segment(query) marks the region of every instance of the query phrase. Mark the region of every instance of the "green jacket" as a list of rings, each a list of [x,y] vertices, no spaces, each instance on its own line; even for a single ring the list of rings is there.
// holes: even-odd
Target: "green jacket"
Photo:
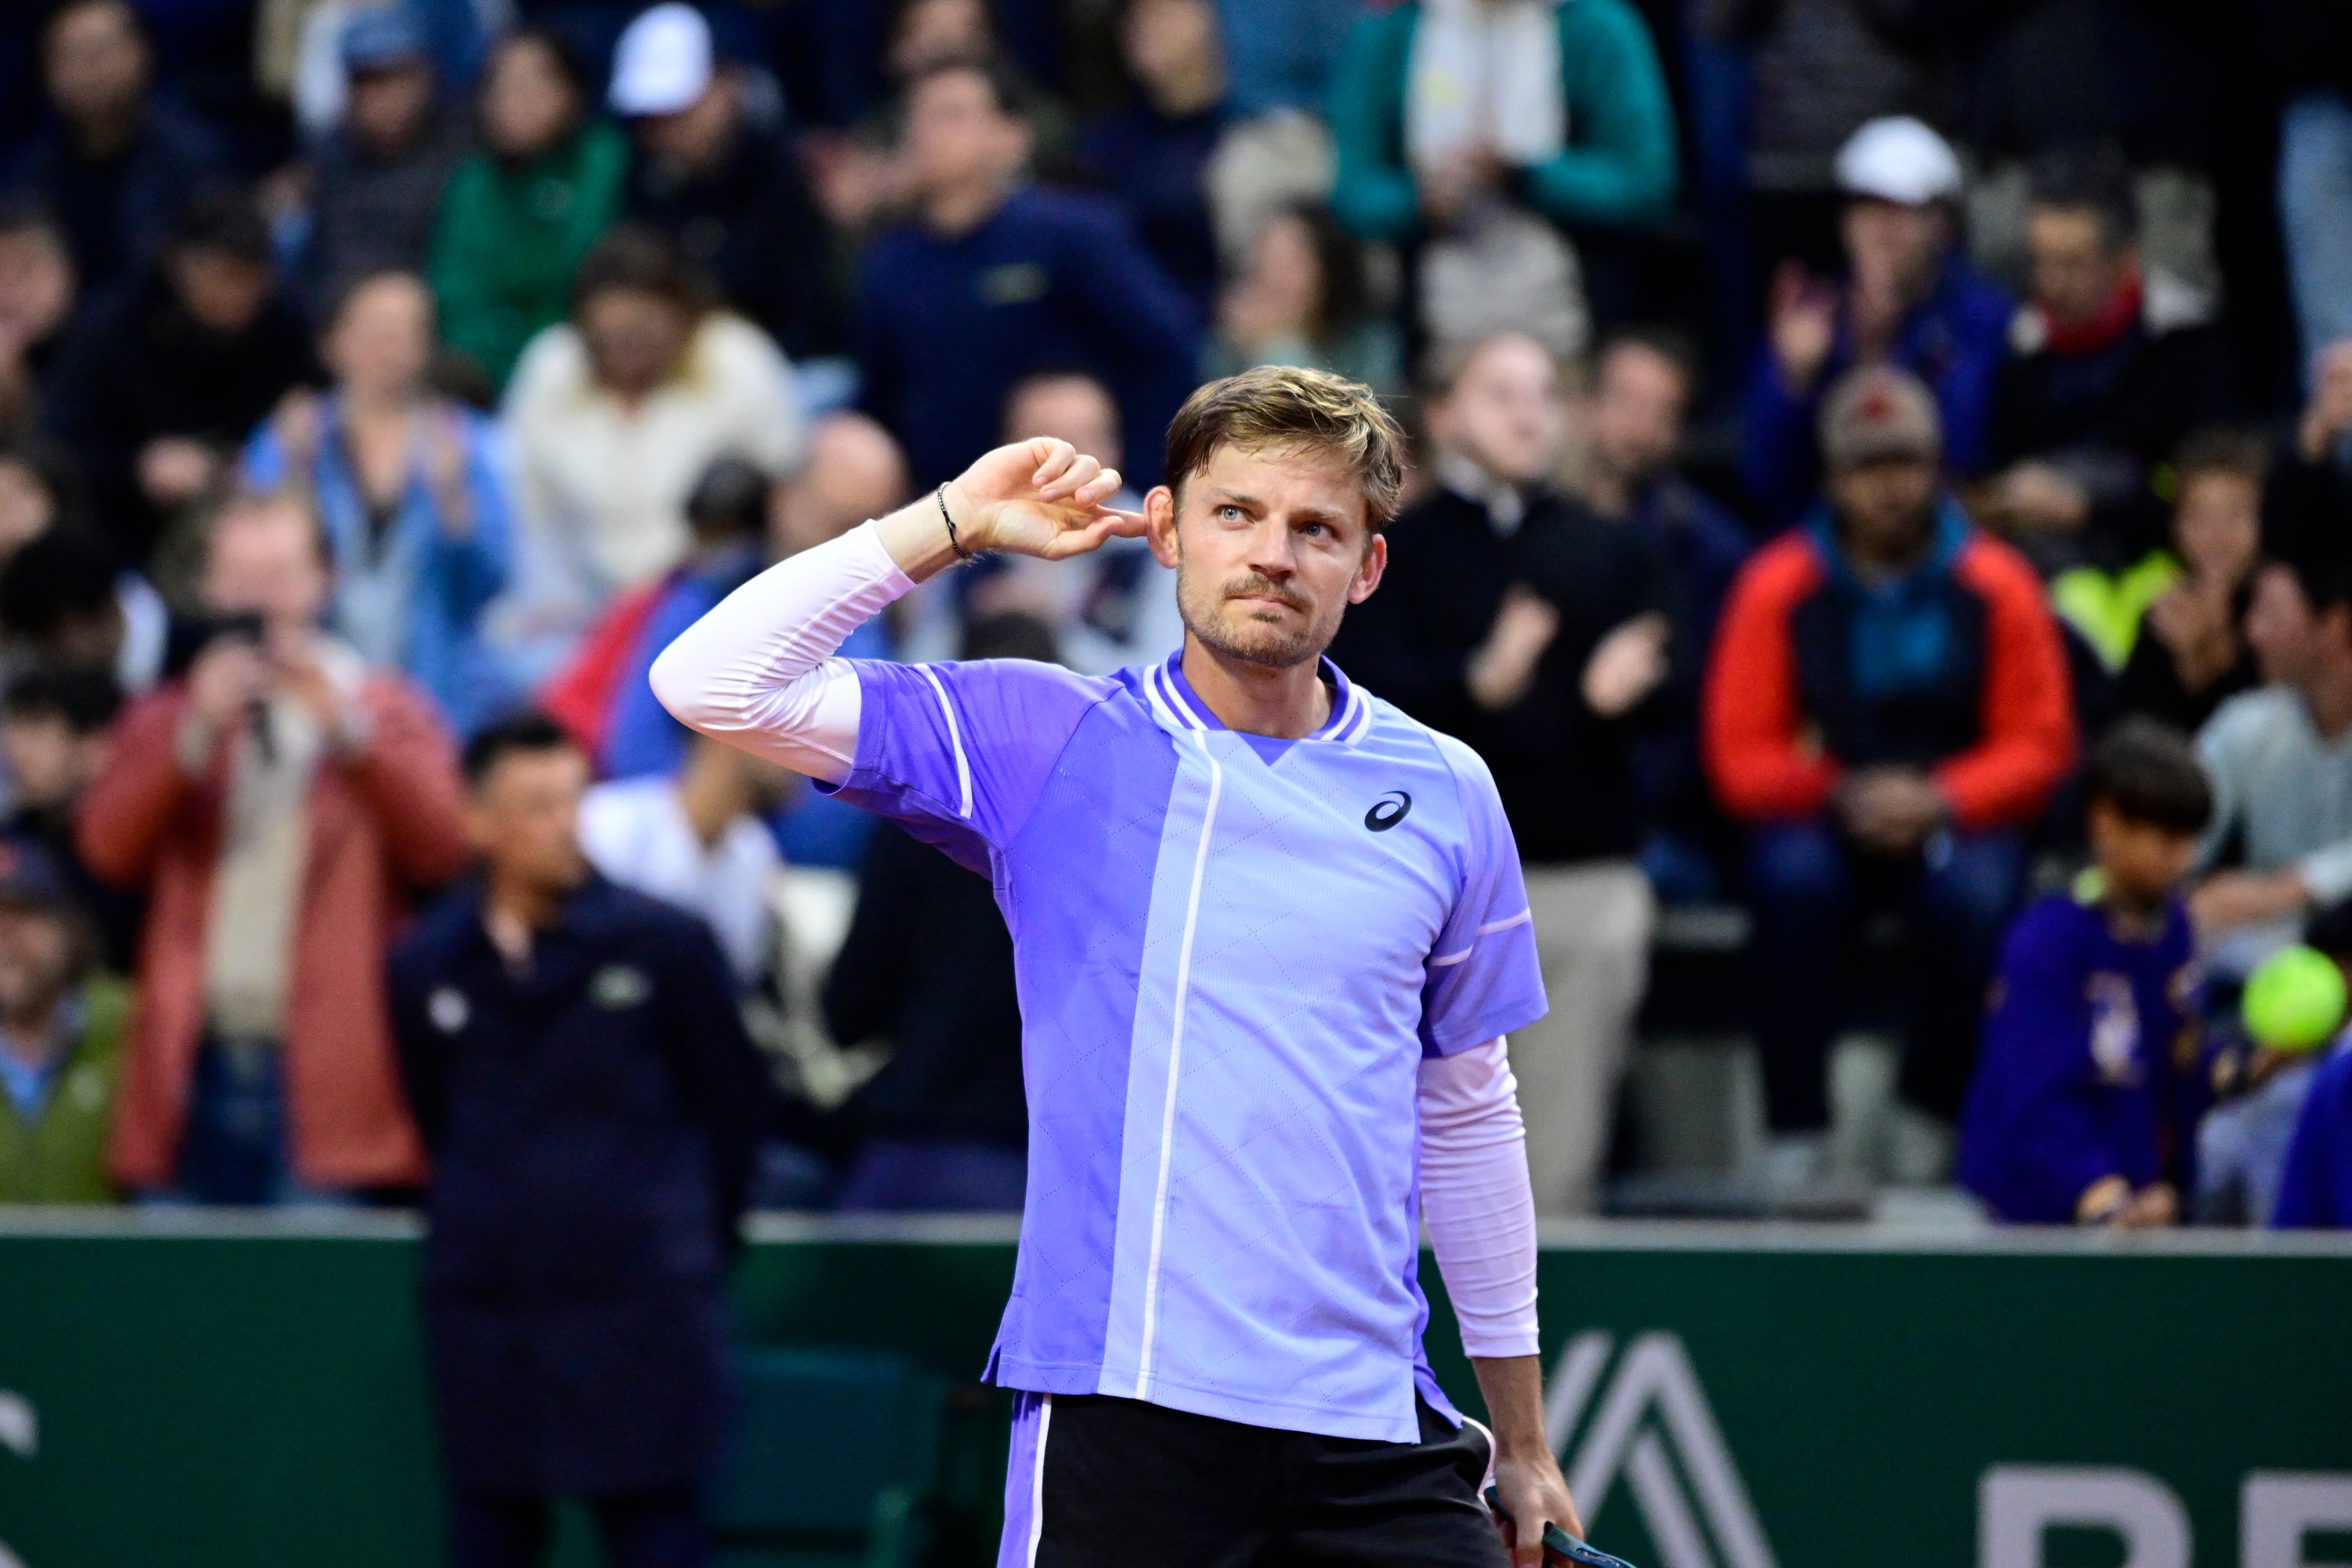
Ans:
[[[5,1097],[0,1095],[0,1203],[100,1204],[115,1202],[116,1193],[107,1173],[107,1147],[130,1005],[129,989],[120,981],[105,977],[89,982],[82,991],[83,1029],[54,1078],[47,1102],[38,1119],[27,1123]]]
[[[427,264],[428,279],[438,300],[440,333],[447,343],[468,355],[501,388],[530,337],[566,316],[573,272],[590,247],[621,213],[630,153],[625,137],[611,124],[593,120],[567,142],[519,170],[509,170],[485,153],[476,153],[457,168],[444,191]]]
[[[1561,0],[1557,12],[1570,144],[1547,163],[1517,171],[1518,193],[1530,207],[1557,223],[1637,226],[1660,223],[1672,214],[1678,177],[1674,114],[1654,44],[1642,17],[1625,0]],[[1401,243],[1417,236],[1421,223],[1415,177],[1405,158],[1405,89],[1421,5],[1412,0],[1391,10],[1363,16],[1349,33],[1334,79],[1329,110],[1338,163],[1331,208],[1344,225],[1365,239]]]

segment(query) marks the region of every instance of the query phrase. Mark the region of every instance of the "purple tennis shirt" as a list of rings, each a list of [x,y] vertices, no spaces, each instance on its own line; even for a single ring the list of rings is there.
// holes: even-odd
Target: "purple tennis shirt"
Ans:
[[[1535,1022],[1546,1006],[1517,857],[1488,771],[1473,752],[1353,687],[1327,661],[1333,717],[1318,734],[1290,743],[1226,731],[1189,691],[1175,658],[1096,679],[1024,660],[916,667],[858,661],[861,707],[855,767],[839,790],[990,877],[1013,937],[1031,1127],[1028,1186],[1015,1280],[987,1372],[999,1385],[1045,1394],[1108,1394],[1262,1426],[1402,1442],[1416,1441],[1415,1390],[1451,1416],[1420,1352],[1427,1309],[1418,1285],[1417,1066]]]

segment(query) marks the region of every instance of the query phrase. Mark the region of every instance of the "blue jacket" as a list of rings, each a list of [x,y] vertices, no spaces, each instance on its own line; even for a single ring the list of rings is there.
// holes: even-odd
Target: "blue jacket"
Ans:
[[[1979,1058],[1961,1121],[1958,1178],[2002,1219],[2016,1223],[2072,1224],[2082,1193],[2099,1180],[2120,1173],[2137,1189],[2167,1174],[2168,1107],[2173,1098],[2172,1044],[2189,1022],[2184,1007],[2192,976],[2193,942],[2185,910],[2174,900],[2160,935],[2147,942],[2117,940],[2104,907],[2062,892],[2042,900],[2019,919],[2005,941]]]
[[[414,469],[397,510],[380,534],[374,529],[340,431],[340,404],[331,395],[319,402],[317,451],[308,458],[306,474],[289,476],[290,458],[273,422],[264,424],[250,441],[242,464],[247,483],[272,489],[294,479],[313,493],[336,569],[335,630],[373,662],[399,668],[432,696],[455,731],[467,735],[511,702],[513,692],[478,629],[483,610],[509,582],[513,527],[492,424],[471,410],[457,411],[464,447],[464,481],[471,526],[457,536],[445,528],[431,484]]]
[[[917,485],[928,488],[950,478],[1002,439],[1003,405],[1016,383],[1041,370],[1083,366],[1117,394],[1129,441],[1127,472],[1139,489],[1158,480],[1160,434],[1195,384],[1202,326],[1184,297],[1145,250],[1118,208],[1104,200],[1024,187],[970,234],[948,237],[909,222],[877,237],[865,255],[856,315],[855,341],[864,374],[862,406],[900,437]]]
[[[671,906],[592,876],[537,940],[528,970],[512,972],[486,936],[480,885],[462,886],[422,918],[388,961],[388,1000],[408,1101],[434,1161],[422,1287],[446,1462],[458,1486],[527,1493],[624,1491],[688,1480],[707,1468],[723,1432],[728,1343],[723,1278],[768,1101],[765,1075],[734,1006],[735,989],[715,941],[697,919]]]
[[[2274,1229],[2352,1228],[2352,1049],[2339,1048],[2314,1075],[2291,1142],[2272,1220]]]
[[[1570,144],[1544,163],[1517,171],[1516,186],[1522,201],[1554,223],[1643,226],[1664,222],[1673,212],[1678,177],[1674,112],[1654,42],[1639,13],[1623,0],[1565,0],[1557,9]],[[1420,4],[1410,0],[1393,10],[1362,16],[1350,30],[1330,93],[1329,116],[1338,158],[1331,209],[1345,226],[1368,240],[1400,243],[1415,238],[1422,227],[1416,179],[1405,155],[1406,89]]]
[[[1943,426],[1945,466],[1958,475],[1979,474],[1990,462],[1990,429],[1997,379],[2005,356],[2012,305],[2007,295],[1956,256],[1947,261],[1932,290],[1905,319],[1893,344],[1891,362],[1918,375],[1935,394]],[[1856,362],[1850,329],[1842,318],[1831,353],[1807,397],[1792,397],[1783,384],[1769,346],[1759,353],[1745,400],[1739,467],[1742,481],[1775,527],[1800,514],[1819,486],[1820,468],[1815,424],[1825,391]]]

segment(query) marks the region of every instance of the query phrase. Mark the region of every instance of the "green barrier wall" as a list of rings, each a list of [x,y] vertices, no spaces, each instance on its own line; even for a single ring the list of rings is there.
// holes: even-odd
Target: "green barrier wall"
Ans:
[[[2286,1568],[2352,1562],[2352,1247],[2332,1238],[1907,1238],[1854,1231],[1591,1226],[1548,1235],[1540,1274],[1554,1424],[1597,1541],[1650,1568]],[[0,1220],[0,1541],[25,1568],[415,1568],[437,1563],[437,1504],[414,1310],[415,1231],[400,1219],[186,1226],[29,1215]],[[965,1378],[981,1364],[1011,1272],[1010,1233],[993,1225],[916,1224],[884,1230],[767,1223],[745,1259],[738,1290],[745,1335],[762,1342],[897,1347]],[[993,1401],[973,1390],[956,1414],[943,1562],[988,1562],[1003,1445]],[[1430,1339],[1441,1379],[1467,1402],[1474,1388],[1441,1299]]]

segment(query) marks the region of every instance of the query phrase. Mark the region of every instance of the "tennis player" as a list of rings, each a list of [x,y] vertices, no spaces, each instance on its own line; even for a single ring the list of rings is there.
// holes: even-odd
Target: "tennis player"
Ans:
[[[1065,443],[1043,439],[1001,447],[920,501],[767,570],[677,640],[652,668],[653,689],[683,722],[805,773],[991,877],[1014,939],[1031,1127],[1028,1186],[1015,1282],[986,1372],[1018,1395],[1001,1568],[1225,1568],[1292,1563],[1406,1568],[1537,1563],[1545,1522],[1581,1532],[1542,1426],[1531,1207],[1523,1132],[1502,1037],[1546,1011],[1518,863],[1492,780],[1475,754],[1359,689],[1321,656],[1348,608],[1378,588],[1402,482],[1402,436],[1367,388],[1317,371],[1258,369],[1197,391],[1170,427],[1167,473],[1138,514],[1108,510],[1120,478]],[[923,580],[983,550],[1062,559],[1137,534],[1177,574],[1185,642],[1166,660],[1097,679],[1021,660],[912,667],[831,657],[854,628]],[[1422,1354],[1417,1225],[1424,1219],[1495,1427],[1464,1422],[1438,1388]],[[1522,1542],[1514,1550],[1479,1498],[1488,1470]]]

